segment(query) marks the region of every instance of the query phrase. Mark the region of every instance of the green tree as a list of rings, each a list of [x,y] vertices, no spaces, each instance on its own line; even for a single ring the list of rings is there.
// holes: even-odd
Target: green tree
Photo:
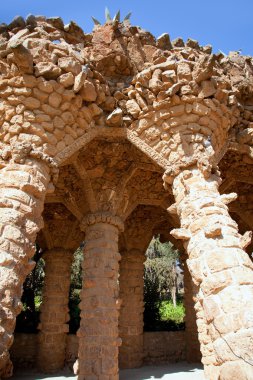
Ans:
[[[145,305],[144,316],[144,326],[146,330],[166,329],[171,327],[174,329],[178,323],[179,319],[172,318],[171,323],[164,317],[165,313],[160,313],[165,304],[166,300],[172,299],[172,307],[174,307],[176,313],[177,303],[177,292],[178,270],[178,264],[179,252],[173,248],[173,246],[170,242],[166,243],[161,243],[158,235],[158,237],[153,238],[146,253],[147,259],[145,263],[144,274],[144,301]],[[180,319],[180,323],[182,326],[182,322]],[[173,314],[169,313],[168,316]]]
[[[179,255],[179,252],[173,248],[173,245],[169,242],[161,243],[159,237],[155,237],[157,238],[153,238],[146,253],[147,259],[145,263],[145,277],[147,281],[152,281],[153,283],[157,283],[159,295],[159,298],[168,298],[169,294],[175,307],[176,306],[177,296],[177,267]]]

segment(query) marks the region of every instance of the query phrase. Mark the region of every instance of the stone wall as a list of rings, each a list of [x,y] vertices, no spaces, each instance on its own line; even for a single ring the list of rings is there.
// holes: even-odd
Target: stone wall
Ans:
[[[185,331],[169,332],[166,331],[162,332],[144,332],[144,353],[143,364],[149,365],[150,364],[159,364],[175,362],[181,361],[185,360],[186,356]]]
[[[10,355],[13,362],[16,368],[30,368],[34,367],[36,360],[37,345],[38,341],[38,335],[36,334],[32,334],[18,333],[16,334],[15,335],[14,342],[10,350]]]
[[[144,359],[143,361],[145,365],[154,364],[158,364],[174,362],[185,360],[186,355],[185,352],[185,331],[181,331],[177,332],[144,332]],[[10,351],[15,368],[20,368],[35,367],[38,336],[37,334],[29,334],[17,333],[15,337],[14,343]],[[68,335],[67,340],[66,361],[68,366],[72,366],[77,356],[78,346],[77,337],[74,335]]]

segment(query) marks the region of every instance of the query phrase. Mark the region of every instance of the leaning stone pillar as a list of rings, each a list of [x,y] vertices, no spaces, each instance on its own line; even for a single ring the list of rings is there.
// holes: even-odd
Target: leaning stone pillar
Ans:
[[[45,196],[49,181],[49,171],[46,165],[41,162],[30,160],[28,164],[9,163],[6,167],[2,168],[0,174],[0,378],[9,377],[12,373],[12,364],[10,360],[8,351],[13,341],[13,333],[15,326],[16,316],[20,313],[22,306],[20,299],[22,294],[22,285],[26,277],[34,267],[34,263],[31,259],[34,254],[34,243],[37,233],[43,226],[42,214]]]
[[[141,366],[143,361],[143,316],[144,306],[143,297],[144,279],[143,281],[145,256],[144,252],[137,249],[132,249],[124,252],[123,251],[120,266],[120,298],[122,301],[120,312],[119,326],[120,336],[122,340],[122,344],[119,351],[119,364],[120,368],[136,368]]]
[[[69,329],[67,323],[69,319],[68,309],[72,252],[61,248],[56,248],[46,252],[46,253],[43,257],[46,263],[45,270],[45,281],[43,289],[43,295],[40,319],[40,327],[37,363],[39,369],[44,372],[52,373],[64,367],[66,346],[66,340]]]
[[[92,214],[85,218],[81,227],[86,233],[83,265],[83,288],[81,294],[81,321],[80,328],[78,332],[79,342],[79,352],[78,357],[79,363],[78,376],[78,380],[118,380],[118,349],[120,342],[118,331],[118,323],[120,303],[118,297],[119,290],[118,288],[119,266],[120,255],[118,251],[118,239],[119,231],[123,231],[123,224],[120,218],[106,213]]]
[[[186,360],[191,363],[201,362],[200,346],[198,338],[198,333],[196,321],[196,312],[194,308],[194,300],[196,296],[196,286],[193,282],[186,263],[185,262],[184,269],[184,294],[185,318],[185,324],[186,328],[185,332],[186,340]]]
[[[247,235],[243,237],[238,233],[238,226],[229,215],[227,205],[231,201],[235,199],[235,194],[219,195],[218,187],[220,180],[218,176],[210,175],[207,179],[198,168],[194,167],[189,170],[185,170],[178,174],[173,183],[173,191],[176,201],[175,207],[170,208],[169,211],[176,210],[180,218],[182,228],[172,231],[174,237],[185,240],[185,245],[188,255],[187,265],[197,289],[195,309],[197,313],[197,320],[199,339],[201,344],[202,360],[205,367],[206,377],[210,380],[231,380],[236,379],[247,380],[252,378],[253,366],[253,265],[244,249],[249,242]]]

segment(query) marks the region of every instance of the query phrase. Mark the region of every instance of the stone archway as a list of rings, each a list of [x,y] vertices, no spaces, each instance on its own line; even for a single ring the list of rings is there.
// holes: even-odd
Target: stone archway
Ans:
[[[88,242],[84,264],[96,278],[102,273],[104,283],[108,274],[105,270],[111,262],[110,292],[110,316],[92,351],[87,338],[95,336],[94,315],[84,312],[79,336],[86,337],[86,343],[81,339],[79,379],[90,376],[118,379],[116,358],[119,343],[115,329],[119,306],[117,302],[118,236],[124,225],[123,221],[139,203],[169,206],[168,212],[179,216],[181,227],[171,232],[174,237],[183,241],[188,257],[187,264],[196,288],[195,306],[203,363],[209,380],[240,378],[245,380],[252,369],[252,319],[252,262],[244,250],[250,242],[250,233],[240,236],[236,222],[229,216],[227,204],[235,200],[235,194],[221,195],[218,190],[221,180],[218,165],[226,152],[237,151],[242,157],[242,162],[252,166],[252,133],[250,125],[252,106],[252,67],[244,57],[224,57],[212,55],[209,47],[201,47],[191,39],[186,46],[179,47],[157,41],[147,32],[115,21],[95,29],[92,35],[85,35],[74,22],[64,28],[62,20],[39,17],[26,20],[27,24],[11,26],[1,32],[2,47],[0,63],[1,71],[1,141],[0,145],[1,243],[2,259],[0,289],[1,340],[0,373],[2,377],[11,375],[12,369],[8,351],[12,342],[16,315],[22,310],[20,302],[22,283],[33,266],[32,259],[37,232],[43,227],[42,213],[45,200],[66,204],[87,234]],[[94,171],[90,164],[97,160],[102,163],[108,153],[108,144],[115,149],[108,154],[115,152],[114,161],[107,160],[103,173]],[[83,297],[91,300],[92,286],[84,281]],[[92,361],[99,350],[101,354],[93,366],[85,361],[84,353],[90,353]],[[79,191],[79,182],[86,202],[77,203],[74,193]],[[105,254],[95,266],[92,257],[93,250]],[[168,193],[160,198],[162,172]],[[100,323],[102,319],[103,300],[95,295],[94,304],[101,306]],[[138,184],[143,184],[146,193],[138,195]],[[107,344],[113,347],[113,359],[109,359]],[[62,181],[68,192],[59,195]],[[229,177],[223,188],[229,187],[233,180]],[[97,291],[100,283],[96,280],[93,284]],[[101,148],[90,149],[95,142]],[[240,216],[240,211],[232,207],[233,212]],[[65,172],[65,185],[60,175]],[[176,203],[171,205],[173,193]],[[109,325],[112,320],[114,327],[110,330]],[[122,151],[128,159],[122,159]],[[246,341],[247,350],[241,342]]]
[[[119,226],[120,230],[117,234],[121,234],[126,218],[130,216],[138,204],[147,204],[164,206],[167,202],[172,203],[172,197],[163,189],[162,170],[126,140],[115,138],[104,140],[96,139],[74,155],[60,169],[57,183],[53,194],[48,194],[45,201],[47,207],[52,207],[51,215],[55,214],[54,207],[63,203],[75,218],[76,222],[85,233],[85,244],[83,269],[88,286],[82,295],[81,310],[82,320],[78,334],[79,338],[79,361],[83,366],[83,370],[87,370],[87,364],[85,364],[88,359],[95,364],[102,360],[106,361],[107,357],[102,349],[93,355],[94,344],[97,344],[93,335],[95,326],[100,326],[99,331],[100,339],[106,339],[107,329],[103,330],[104,313],[102,321],[98,312],[99,308],[107,310],[110,321],[105,325],[113,329],[116,342],[120,343],[118,328],[118,319],[120,302],[117,302],[118,282],[117,262],[112,263],[112,258],[106,258],[106,252],[110,255],[112,254],[111,239],[116,234],[109,231],[107,236],[107,225]],[[57,238],[57,221],[59,213],[56,208],[56,219],[55,223],[56,236],[51,244],[59,246],[64,239],[66,233],[65,228]],[[106,295],[106,286],[99,292],[101,282],[114,281],[113,294]],[[99,302],[104,300],[108,303],[108,297],[112,297],[111,306],[87,304],[84,300],[90,299]],[[114,371],[117,371],[117,355],[113,361],[107,361]],[[82,338],[84,330],[86,339],[89,330],[93,344],[87,344],[87,340]],[[82,359],[81,353],[86,351],[86,360]],[[115,256],[118,262],[121,256],[116,252]],[[95,252],[100,258],[103,254],[103,260],[95,257]],[[117,345],[114,344],[116,356],[118,350]],[[111,350],[108,350],[108,358],[111,357]],[[113,246],[115,251],[117,246],[116,241]],[[95,285],[95,278],[100,285]],[[48,237],[48,232],[44,231],[45,236]],[[93,315],[94,309],[98,311]],[[89,239],[89,227],[91,236]],[[98,262],[104,269],[99,267]],[[101,239],[105,235],[105,240]]]

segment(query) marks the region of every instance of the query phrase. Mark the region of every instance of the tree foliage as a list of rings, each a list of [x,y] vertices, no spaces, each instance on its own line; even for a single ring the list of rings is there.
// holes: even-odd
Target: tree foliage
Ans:
[[[145,304],[144,317],[144,328],[147,330],[155,330],[171,328],[174,329],[180,328],[183,326],[175,326],[178,324],[176,320],[165,323],[166,319],[162,318],[161,309],[163,300],[171,299],[174,308],[177,308],[177,296],[178,274],[178,264],[179,252],[173,248],[173,246],[170,242],[166,243],[161,243],[159,237],[155,238],[153,238],[146,253],[147,259],[145,263],[144,278],[144,300]]]
[[[82,248],[78,248],[74,254],[73,259],[71,271],[71,283],[70,287],[69,306],[70,321],[69,322],[69,329],[70,333],[76,333],[79,327],[80,323],[80,310],[79,306],[80,300],[80,294],[82,287],[82,270],[83,252]]]
[[[177,302],[176,308],[173,304],[172,301],[168,300],[164,300],[166,301],[162,301],[159,311],[160,317],[162,321],[171,321],[175,322],[175,324],[179,325],[183,323],[184,322],[185,310],[184,306],[182,301]]]
[[[147,259],[145,263],[144,278],[144,299],[145,303],[144,320],[144,326],[146,330],[166,330],[170,329],[174,330],[182,327],[182,323],[183,310],[182,305],[176,305],[176,301],[178,269],[178,260],[179,252],[174,249],[171,243],[161,243],[159,237],[152,239],[146,254]],[[34,258],[36,265],[32,272],[28,275],[24,284],[24,290],[22,298],[23,306],[23,310],[17,320],[17,331],[24,332],[36,332],[39,321],[39,309],[42,299],[42,291],[45,273],[44,272],[44,262],[42,252],[38,246]],[[69,327],[70,333],[76,333],[80,324],[80,310],[79,306],[80,300],[80,294],[82,287],[82,270],[83,250],[81,246],[74,254],[71,271],[71,281],[69,297],[69,312],[70,316]],[[167,301],[171,299],[173,302]]]
[[[172,300],[175,301],[175,290],[177,286],[177,265],[179,256],[179,252],[173,248],[173,245],[169,242],[161,243],[158,236],[157,238],[153,238],[148,249],[146,254],[147,258],[145,265],[145,281],[150,281],[157,284],[159,294],[159,298],[170,294]]]
[[[44,269],[45,263],[42,257],[42,250],[37,245],[35,254],[33,258],[36,264],[33,270],[27,277],[23,285],[23,292],[21,300],[23,305],[23,311],[18,315],[16,325],[16,331],[25,332],[36,332],[39,321],[39,310],[42,299],[42,291],[44,280]]]

